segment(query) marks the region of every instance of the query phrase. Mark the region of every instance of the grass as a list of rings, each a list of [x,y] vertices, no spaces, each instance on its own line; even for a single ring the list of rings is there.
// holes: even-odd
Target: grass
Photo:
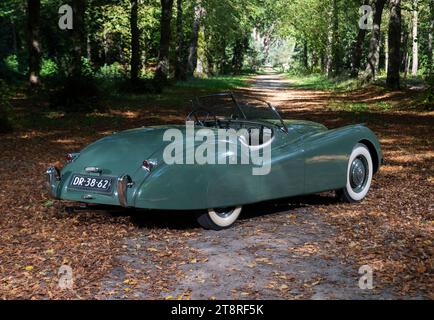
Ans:
[[[363,81],[359,79],[354,79],[346,77],[328,78],[326,75],[318,74],[300,75],[286,74],[286,78],[291,81],[291,88],[298,88],[316,90],[320,90],[338,92],[344,92],[358,89],[364,86]],[[426,81],[420,76],[409,76],[405,77],[404,74],[401,74],[401,88],[418,87],[422,87],[427,85]],[[383,71],[372,84],[387,90],[386,83],[386,75]]]
[[[251,76],[249,73],[237,76],[216,76],[205,78],[194,78],[184,81],[179,81],[172,84],[163,89],[162,93],[151,93],[145,92],[142,94],[127,94],[114,91],[110,95],[110,103],[116,100],[118,102],[122,101],[127,103],[122,103],[126,108],[133,109],[140,109],[146,104],[157,104],[163,107],[176,107],[180,105],[188,103],[188,101],[197,96],[220,92],[224,91],[228,91],[243,87],[247,87],[250,85],[248,81]]]
[[[178,82],[175,85],[175,87],[182,88],[190,88],[212,90],[229,90],[249,86],[248,80],[250,76],[248,75],[241,75],[237,76],[216,76],[205,78],[193,78],[186,81]]]
[[[291,88],[299,88],[316,90],[339,91],[347,91],[356,89],[360,87],[361,85],[360,81],[356,79],[339,78],[335,78],[331,79],[324,75],[319,74],[301,75],[288,75],[287,73],[286,78],[291,81]]]
[[[360,102],[333,102],[329,104],[328,108],[332,111],[348,111],[357,113],[360,112],[381,111],[385,111],[389,110],[393,107],[391,103],[384,101],[381,101],[372,103]]]

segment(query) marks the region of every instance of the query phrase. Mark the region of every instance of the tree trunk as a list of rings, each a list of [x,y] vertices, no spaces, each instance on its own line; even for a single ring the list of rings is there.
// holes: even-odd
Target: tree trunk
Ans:
[[[389,88],[394,89],[399,89],[400,85],[400,77],[399,73],[400,59],[400,53],[401,31],[401,0],[390,0],[390,16],[388,40],[389,50],[389,64],[387,72],[387,79],[386,83]]]
[[[333,43],[333,28],[331,22],[329,25],[328,32],[326,48],[325,63],[325,70],[327,77],[331,77],[332,73],[333,53],[333,47],[332,49]],[[332,15],[332,13],[329,14]]]
[[[183,52],[184,44],[183,21],[183,11],[182,4],[183,0],[177,0],[177,12],[176,29],[177,39],[176,54],[175,77],[178,80],[185,80],[186,76],[184,65]]]
[[[338,4],[338,0],[332,0],[332,7],[329,14],[329,25],[326,50],[327,50],[326,72],[328,77],[337,75],[340,71],[341,64],[340,53],[339,27],[339,19]]]
[[[418,0],[413,0],[413,9],[412,30],[412,75],[415,76],[417,75],[418,67]]]
[[[29,82],[31,87],[34,88],[40,85],[41,46],[40,41],[40,0],[27,0],[28,19],[27,23],[28,31],[28,37],[29,59]]]
[[[386,33],[385,36],[384,44],[385,44],[384,50],[385,58],[385,68],[386,72],[388,70],[389,58],[389,54],[388,49],[389,51],[388,42],[388,33]]]
[[[366,81],[371,81],[375,79],[379,60],[379,51],[381,32],[381,28],[382,14],[386,0],[376,0],[374,5],[373,12],[374,10],[373,17],[373,28],[371,33],[371,37],[369,45],[369,50],[365,78]]]
[[[131,0],[130,24],[131,34],[131,74],[130,74],[132,82],[137,82],[139,75],[141,61],[140,58],[140,41],[139,37],[138,18],[138,0]]]
[[[210,75],[214,75],[215,70],[213,53],[210,47],[210,42],[211,44],[212,39],[208,34],[206,27],[204,25],[203,31],[204,35],[205,49],[204,47],[207,67],[207,74]]]
[[[12,47],[14,54],[18,55],[18,37],[16,27],[14,22],[11,23],[12,42]]]
[[[341,71],[341,65],[342,61],[341,56],[341,52],[339,32],[339,11],[338,0],[333,0],[333,18],[332,28],[333,32],[332,51],[332,60],[333,58],[332,65],[333,71],[332,71],[334,76],[338,75]]]
[[[359,28],[355,43],[353,48],[352,55],[351,65],[351,69],[350,76],[357,79],[360,68],[362,56],[362,50],[366,34],[366,29],[362,28]],[[363,5],[369,5],[369,0],[364,0],[360,3]]]
[[[245,51],[247,47],[248,43],[248,39],[246,36],[242,36],[242,37],[236,40],[235,42],[232,63],[233,74],[238,75],[241,73],[243,64]]]
[[[303,65],[305,70],[307,71],[309,69],[308,58],[308,46],[307,41],[304,41],[303,48]]]
[[[406,54],[406,60],[405,58],[406,63],[404,73],[404,78],[407,79],[407,77],[411,70],[411,64],[412,58],[409,51],[406,50],[405,52]]]
[[[82,74],[82,64],[81,60],[83,55],[86,51],[86,41],[85,22],[84,24],[85,18],[86,0],[72,0],[73,16],[73,26],[72,35],[73,51],[72,62],[70,72],[70,76],[73,78],[80,78]]]
[[[322,73],[326,73],[326,55],[324,49],[321,49],[320,52],[320,57],[321,71]]]
[[[312,53],[312,58],[311,71],[314,71],[318,66],[318,52],[314,49]]]
[[[160,25],[160,45],[158,57],[158,62],[154,78],[158,83],[166,82],[169,75],[169,45],[170,47],[171,21],[173,4],[173,0],[161,0],[161,7],[162,9]]]
[[[220,74],[226,74],[227,57],[226,50],[227,45],[226,40],[227,39],[223,38],[219,49],[221,50],[220,53],[219,66],[219,70],[218,70]]]
[[[351,67],[351,71],[350,73],[351,77],[356,78],[358,77],[358,75],[361,63],[362,55],[362,49],[364,42],[366,34],[366,29],[362,28],[359,28],[355,43],[353,49],[352,54]],[[361,3],[364,5],[369,5],[369,0],[365,0]]]
[[[427,64],[428,76],[429,78],[432,74],[433,70],[433,44],[432,46],[433,40],[434,19],[434,0],[430,0],[430,6],[429,6],[431,14],[430,15],[430,20],[428,34],[428,41],[427,50],[428,60]]]
[[[105,29],[104,27],[102,36],[103,40],[102,42],[103,48],[103,60],[104,64],[108,64],[109,59],[108,54],[109,56],[109,45],[108,32],[106,28]]]
[[[202,16],[202,8],[199,2],[194,9],[194,18],[192,36],[191,38],[188,59],[188,76],[192,77],[197,66],[197,53],[199,33],[201,16]]]
[[[264,55],[264,62],[267,63],[268,63],[270,50],[270,40],[268,35],[265,35],[263,39]]]

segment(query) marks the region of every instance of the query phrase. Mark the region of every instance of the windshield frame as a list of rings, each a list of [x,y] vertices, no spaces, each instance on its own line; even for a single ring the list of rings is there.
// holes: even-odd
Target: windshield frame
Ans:
[[[201,102],[200,99],[223,96],[221,97],[230,97],[233,102],[235,107],[240,113],[244,118],[244,120],[249,121],[261,121],[278,127],[286,133],[288,133],[288,129],[283,120],[283,119],[277,109],[267,101],[261,99],[255,98],[251,98],[255,100],[263,103],[268,106],[277,117],[281,124],[281,127],[275,123],[268,121],[265,119],[259,119],[257,118],[253,119],[249,119],[243,111],[238,102],[233,92],[225,92],[223,93],[219,93],[195,97],[191,102],[194,109],[186,116],[188,117],[198,108],[205,108]],[[232,120],[231,118],[226,120]]]

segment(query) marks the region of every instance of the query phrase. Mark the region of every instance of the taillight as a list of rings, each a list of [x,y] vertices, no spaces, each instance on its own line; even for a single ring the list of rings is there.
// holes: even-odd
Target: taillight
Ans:
[[[148,171],[151,171],[157,164],[158,163],[154,160],[144,160],[142,164],[142,168]]]
[[[75,160],[79,155],[79,153],[69,153],[67,154],[66,155],[66,162],[69,163]]]
[[[66,160],[67,162],[71,162],[73,159],[73,158],[72,154],[68,153],[66,156]]]

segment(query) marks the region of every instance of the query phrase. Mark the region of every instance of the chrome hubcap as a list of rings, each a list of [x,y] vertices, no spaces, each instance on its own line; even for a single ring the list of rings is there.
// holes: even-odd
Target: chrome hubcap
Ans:
[[[227,218],[233,213],[234,209],[235,208],[218,208],[220,209],[215,209],[215,213],[221,218]]]
[[[350,184],[353,191],[357,192],[361,192],[364,188],[366,185],[367,180],[369,172],[368,165],[367,161],[365,157],[361,155],[360,155],[354,159],[351,165],[350,172]]]

